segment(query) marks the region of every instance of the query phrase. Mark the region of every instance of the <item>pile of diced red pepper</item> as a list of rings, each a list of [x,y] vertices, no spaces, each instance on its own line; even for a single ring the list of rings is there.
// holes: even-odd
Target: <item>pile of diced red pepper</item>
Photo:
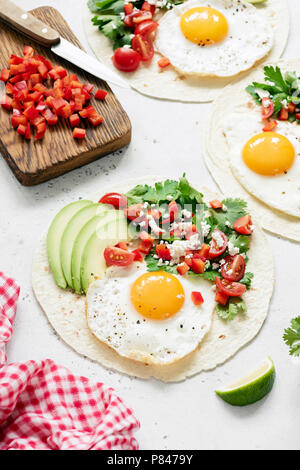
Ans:
[[[1,70],[0,80],[5,82],[6,93],[1,98],[0,104],[4,108],[12,112],[11,123],[18,133],[26,139],[30,140],[32,135],[32,128],[36,129],[34,137],[37,140],[43,139],[48,126],[55,126],[60,118],[68,120],[73,130],[73,138],[78,139],[84,139],[86,135],[86,130],[79,127],[82,119],[87,119],[94,127],[102,123],[103,119],[92,105],[88,104],[92,96],[94,85],[81,83],[75,74],[69,75],[63,66],[53,66],[50,61],[39,55],[35,55],[34,49],[30,46],[25,46],[23,50],[23,57],[19,57],[13,54],[9,61],[9,68]],[[97,90],[94,96],[99,100],[104,100],[107,94],[105,90]]]

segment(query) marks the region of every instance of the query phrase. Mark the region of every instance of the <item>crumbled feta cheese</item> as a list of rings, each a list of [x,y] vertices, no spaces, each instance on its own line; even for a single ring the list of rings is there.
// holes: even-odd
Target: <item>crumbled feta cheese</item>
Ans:
[[[255,227],[254,225],[250,225],[250,227],[249,227],[251,231],[254,231]]]
[[[222,247],[224,243],[224,241],[222,237],[219,232],[220,231],[215,230],[212,234],[212,238],[216,243],[217,247]]]
[[[177,264],[179,263],[181,257],[185,256],[186,251],[192,250],[191,251],[197,250],[201,248],[201,243],[199,234],[195,234],[188,240],[175,240],[172,244],[168,244],[167,247],[169,248],[172,260],[174,262]]]
[[[169,201],[173,201],[173,197],[170,195],[169,195],[165,198]]]
[[[288,104],[286,99],[284,99],[284,101],[283,99],[281,103],[284,108],[288,108]]]
[[[141,227],[145,227],[146,225],[146,221],[143,221],[139,223],[140,228]]]
[[[227,212],[227,207],[224,203],[222,206],[222,210],[225,212]]]
[[[223,259],[222,258],[219,262],[220,265],[223,266],[221,265],[225,264],[225,260]]]
[[[231,227],[231,225],[229,221],[226,221],[225,224],[227,227]]]
[[[201,223],[202,233],[204,237],[208,236],[209,232],[210,234],[211,227],[206,221],[202,221]]]
[[[205,264],[205,270],[208,270],[209,269],[211,264],[210,261],[207,260]]]
[[[219,267],[219,263],[213,263],[212,265],[212,269],[215,270],[217,270]]]
[[[234,246],[234,245],[230,240],[228,243],[228,250],[230,255],[233,256],[239,253],[239,248]]]
[[[270,93],[268,91],[257,88],[256,90],[255,88],[255,91],[258,95],[260,99],[262,99],[270,96]]]
[[[155,259],[159,259],[159,256],[155,254],[156,255],[153,255],[154,260]]]
[[[190,219],[192,217],[192,213],[189,211],[184,209],[182,212],[183,217],[188,218],[186,219]]]
[[[163,264],[163,260],[160,258],[158,262],[158,266],[162,266]]]

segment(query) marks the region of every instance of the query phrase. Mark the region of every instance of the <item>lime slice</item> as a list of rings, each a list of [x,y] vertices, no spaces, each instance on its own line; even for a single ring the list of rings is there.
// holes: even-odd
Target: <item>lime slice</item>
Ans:
[[[247,406],[260,400],[270,392],[273,386],[275,379],[275,368],[271,358],[268,356],[258,368],[247,376],[220,390],[214,391],[225,401],[234,406]]]

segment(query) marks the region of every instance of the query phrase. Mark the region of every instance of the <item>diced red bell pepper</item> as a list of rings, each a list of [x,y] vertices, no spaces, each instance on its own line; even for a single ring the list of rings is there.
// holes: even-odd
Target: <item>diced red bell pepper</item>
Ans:
[[[10,111],[12,108],[12,103],[13,101],[11,97],[7,95],[3,95],[1,98],[0,103],[2,107]]]
[[[153,16],[155,12],[156,11],[156,7],[155,5],[151,5],[148,1],[145,1],[142,6],[142,11],[150,11]]]
[[[282,108],[280,111],[279,116],[279,120],[284,121],[288,120],[289,114],[288,109],[286,108]]]
[[[15,89],[14,85],[9,82],[7,82],[5,87],[6,91],[6,93],[10,95],[14,95],[15,93]]]
[[[70,116],[69,119],[71,126],[72,127],[78,127],[78,126],[80,123],[80,116],[79,118],[78,114],[74,114]]]
[[[27,123],[27,120],[25,116],[23,115],[18,115],[20,116],[14,115],[11,118],[11,123],[14,128],[16,128],[20,125],[22,125],[26,127]]]
[[[33,121],[35,119],[39,116],[39,113],[34,106],[29,106],[31,107],[26,108],[24,112],[24,114],[29,121]]]
[[[10,71],[7,69],[2,69],[0,77],[0,81],[7,82],[10,76]]]
[[[59,99],[55,99],[52,101],[52,105],[57,115],[59,113],[64,107],[68,105],[68,102],[65,100],[61,98],[57,98]]]
[[[27,123],[25,131],[25,139],[30,140],[31,138],[31,130],[30,125],[31,124]]]
[[[153,237],[151,237],[151,235],[144,231],[143,231],[139,233],[139,237],[141,240],[140,244],[138,248],[142,253],[147,254],[152,250],[154,241]]]
[[[128,247],[126,242],[120,242],[114,246],[116,246],[116,247],[121,249],[124,250],[128,251]]]
[[[37,132],[34,139],[39,140],[43,139],[46,132],[46,124],[47,123],[43,122],[37,125]]]
[[[10,71],[11,75],[16,75],[24,73],[26,70],[25,65],[22,63],[18,64],[11,64],[10,67]]]
[[[12,54],[8,62],[10,66],[11,65],[15,65],[22,64],[24,62],[24,58],[19,57],[14,54]]]
[[[160,59],[159,59],[157,63],[160,68],[165,68],[169,66],[170,64],[170,60],[168,58],[164,57]]]
[[[210,246],[204,243],[201,247],[199,251],[198,252],[198,253],[202,258],[207,260],[209,258]]]
[[[86,136],[86,130],[84,129],[79,128],[75,128],[73,132],[73,137],[76,139],[84,139]]]
[[[28,56],[32,57],[34,54],[34,50],[30,45],[29,47],[28,45],[23,48],[23,55],[28,57]]]
[[[274,130],[277,126],[278,124],[276,120],[271,121],[267,122],[264,128],[263,129],[264,132],[270,132]]]
[[[107,92],[103,90],[100,89],[99,88],[95,94],[95,98],[98,100],[104,100],[106,98],[107,94]]]
[[[58,117],[48,108],[44,110],[46,111],[41,112],[43,113],[42,114],[45,118],[47,122],[48,125],[56,125],[58,121]]]
[[[45,118],[43,116],[39,116],[37,117],[31,121],[31,124],[35,127],[37,128],[40,124],[45,123]]]
[[[204,302],[204,301],[203,297],[201,293],[197,291],[193,291],[191,294],[191,298],[194,305],[198,306],[203,304]]]
[[[219,291],[217,291],[215,298],[216,302],[224,306],[227,304],[229,297],[229,296]]]
[[[209,202],[210,206],[214,209],[222,209],[223,205],[221,201],[217,200],[213,200]]]
[[[178,217],[178,211],[179,211],[177,203],[175,201],[171,201],[169,204],[168,209],[169,210],[170,222],[174,222]]]
[[[177,267],[177,272],[181,275],[185,275],[190,269],[188,265],[184,262],[180,264]]]
[[[292,102],[291,101],[288,105],[288,113],[290,114],[294,114],[296,109],[296,104]]]
[[[195,258],[195,256],[192,260],[192,271],[197,274],[204,273],[205,269],[205,261],[199,258]]]
[[[103,121],[103,117],[98,115],[97,117],[89,117],[88,119],[90,123],[94,126],[96,126],[100,125]]]
[[[296,119],[299,120],[300,120],[300,113],[297,113],[296,115]]]
[[[124,9],[125,15],[128,15],[133,12],[133,4],[131,3],[126,4],[124,5]]]

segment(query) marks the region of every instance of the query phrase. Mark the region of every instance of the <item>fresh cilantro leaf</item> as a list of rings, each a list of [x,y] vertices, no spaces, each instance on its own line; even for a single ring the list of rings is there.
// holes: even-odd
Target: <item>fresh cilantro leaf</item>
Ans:
[[[249,85],[246,89],[246,90],[253,98],[258,105],[262,104],[261,103],[261,99],[258,93],[257,92],[257,88],[255,86],[251,85]]]
[[[290,346],[289,354],[295,356],[300,356],[300,316],[296,318],[294,318],[291,322],[291,328],[288,328],[284,330],[285,332],[283,338],[285,342],[288,346]]]
[[[266,66],[264,67],[265,79],[274,84],[274,86],[282,92],[286,94],[289,94],[290,90],[290,86],[288,82],[285,81],[282,75],[281,69],[280,69],[277,65],[275,69],[273,66]]]
[[[218,210],[210,209],[211,216],[208,220],[208,222],[212,227],[212,229],[217,228],[227,234],[232,230],[230,228],[237,219],[247,214],[246,209],[247,203],[240,199],[228,198],[221,202],[226,206],[227,210],[225,211],[221,209]],[[227,227],[229,223],[230,227]]]
[[[203,194],[202,194],[191,186],[187,179],[185,173],[180,179],[179,183],[178,188],[184,200],[183,203],[187,204],[195,201],[196,203],[201,204],[203,198]]]
[[[188,270],[188,275],[192,277],[200,277],[211,282],[215,282],[215,278],[217,277],[221,277],[221,276],[220,272],[214,270],[210,270],[206,271],[203,273],[197,274],[190,270],[189,272]]]
[[[250,247],[250,237],[246,235],[240,235],[236,233],[233,233],[229,238],[229,243],[230,241],[233,245],[235,247],[239,249],[239,253],[246,253],[249,251]]]
[[[145,185],[138,185],[126,193],[126,196],[128,200],[128,205],[138,204],[139,203],[144,202],[143,196],[147,193],[149,187],[151,186]]]
[[[248,290],[249,290],[251,286],[252,280],[254,276],[252,273],[248,272],[247,273],[246,272],[244,276],[240,281],[240,283],[245,284],[247,289]]]
[[[218,304],[216,307],[216,311],[218,315],[221,319],[226,320],[232,321],[238,314],[245,313],[246,311],[246,305],[244,301],[240,298],[231,298],[227,304],[228,305],[224,306]]]

